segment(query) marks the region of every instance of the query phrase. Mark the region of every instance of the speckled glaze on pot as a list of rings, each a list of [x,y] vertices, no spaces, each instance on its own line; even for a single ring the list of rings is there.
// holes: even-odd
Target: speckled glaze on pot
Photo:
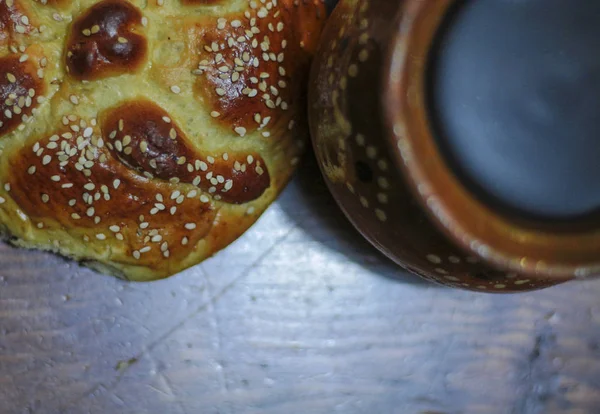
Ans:
[[[313,65],[309,108],[312,138],[318,161],[330,189],[341,208],[353,224],[371,243],[401,266],[427,279],[452,287],[484,292],[503,293],[541,289],[597,272],[598,266],[591,253],[572,244],[598,239],[596,234],[565,233],[558,229],[536,228],[502,216],[480,204],[460,185],[438,154],[427,120],[424,87],[427,50],[453,0],[411,0],[399,1],[377,0],[344,0],[334,10],[323,36],[321,46]]]

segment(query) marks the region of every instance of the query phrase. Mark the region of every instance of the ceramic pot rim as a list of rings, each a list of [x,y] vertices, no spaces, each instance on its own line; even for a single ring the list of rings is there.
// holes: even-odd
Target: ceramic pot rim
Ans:
[[[430,49],[435,37],[449,10],[457,0],[404,0],[398,19],[396,33],[392,38],[386,61],[382,94],[385,108],[385,127],[394,160],[402,171],[415,196],[438,228],[469,252],[498,267],[526,274],[534,278],[553,279],[562,279],[600,274],[600,228],[581,228],[571,231],[530,226],[492,210],[486,205],[477,200],[452,172],[438,150],[427,112],[426,74]]]

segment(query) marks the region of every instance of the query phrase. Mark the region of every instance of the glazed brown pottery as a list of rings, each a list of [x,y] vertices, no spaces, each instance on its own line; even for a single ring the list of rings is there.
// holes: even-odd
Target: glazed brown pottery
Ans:
[[[600,268],[600,226],[595,214],[579,214],[579,205],[563,211],[553,188],[539,197],[521,197],[522,204],[510,209],[512,187],[518,204],[518,184],[527,190],[541,177],[521,175],[507,186],[508,192],[481,191],[459,172],[455,160],[471,162],[468,155],[450,160],[444,148],[454,145],[439,139],[432,110],[429,71],[438,35],[460,2],[451,0],[342,0],[331,16],[313,67],[309,105],[312,138],[318,161],[330,189],[344,213],[356,227],[371,243],[401,266],[425,278],[448,286],[486,292],[512,292],[538,289],[597,274]],[[482,161],[483,174],[475,173],[473,182],[490,172],[490,177],[510,177],[506,170],[497,171]],[[449,107],[461,117],[461,107],[453,108]],[[495,2],[481,0],[482,7]],[[475,153],[474,163],[481,161]]]

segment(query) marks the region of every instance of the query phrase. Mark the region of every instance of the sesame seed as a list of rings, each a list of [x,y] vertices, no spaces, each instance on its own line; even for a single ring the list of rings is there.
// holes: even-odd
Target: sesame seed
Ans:
[[[448,259],[451,263],[456,264],[460,263],[461,261],[461,259],[459,257],[455,256],[449,256]]]
[[[195,223],[186,223],[184,227],[188,230],[193,230],[197,227]]]
[[[384,177],[379,177],[377,181],[378,181],[378,185],[383,189],[388,189],[389,187],[389,181]]]
[[[440,257],[434,254],[428,254],[426,257],[428,261],[435,264],[439,264],[443,262],[442,261]]]
[[[365,49],[364,49],[360,51],[358,57],[360,62],[365,62],[368,60],[369,56],[369,51]]]
[[[172,85],[170,89],[173,93],[177,94],[181,93],[181,90],[179,86],[175,85]]]
[[[382,204],[387,204],[388,202],[388,198],[387,194],[383,193],[378,193],[377,196],[378,201]]]

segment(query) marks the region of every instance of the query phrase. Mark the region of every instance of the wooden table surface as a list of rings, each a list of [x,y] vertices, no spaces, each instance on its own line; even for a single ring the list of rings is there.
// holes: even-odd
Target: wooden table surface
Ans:
[[[528,413],[600,413],[600,281],[573,283],[535,293],[503,296],[470,293],[438,287],[402,272],[365,243],[340,213],[325,187],[311,158],[302,165],[302,173],[251,230],[229,248],[203,264],[169,280],[148,284],[132,284],[103,276],[51,255],[0,246],[0,413],[148,413],[298,414]]]

